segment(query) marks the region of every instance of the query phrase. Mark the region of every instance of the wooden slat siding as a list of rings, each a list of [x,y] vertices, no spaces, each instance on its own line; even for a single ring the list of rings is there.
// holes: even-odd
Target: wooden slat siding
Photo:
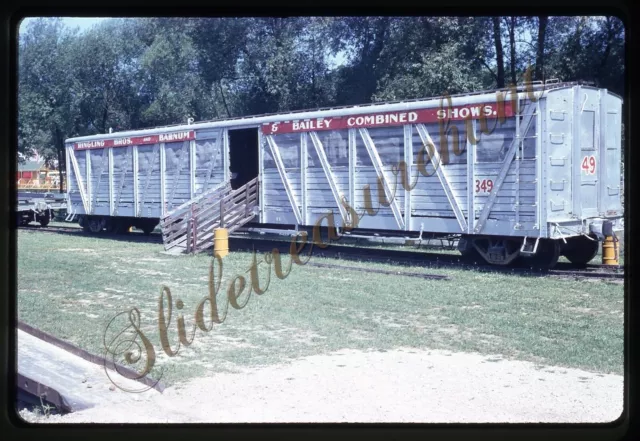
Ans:
[[[114,157],[114,183],[116,187],[115,200],[114,204],[115,214],[119,213],[121,207],[126,207],[130,204],[133,204],[133,156],[132,145],[125,148],[127,149],[114,150],[113,159]],[[126,193],[126,198],[122,198]]]
[[[98,149],[91,151],[91,162],[90,160],[91,170],[92,192],[91,196],[92,200],[91,204],[91,209],[92,213],[95,213],[95,209],[100,206],[99,202],[104,202],[105,198],[108,203],[108,195],[101,186],[104,175],[108,176],[108,150],[105,148],[101,149]],[[102,195],[100,192],[102,189]]]
[[[282,183],[285,187],[285,191],[289,199],[292,211],[295,216],[298,225],[301,221],[300,207],[298,203],[298,199],[292,189],[290,183],[281,155],[280,150],[273,136],[266,136],[265,139],[270,152],[274,161]],[[295,161],[293,161],[292,168],[295,167]]]
[[[505,145],[509,146],[496,171],[494,176],[494,189],[489,198],[483,205],[473,232],[476,233],[481,232],[486,222],[490,217],[494,204],[500,202],[498,201],[500,194],[501,188],[506,176],[514,172],[516,167],[513,160],[519,147],[518,142],[518,135],[514,130],[510,132],[508,145],[505,138]],[[536,116],[538,113],[532,103],[528,102],[521,113],[523,117],[522,123],[519,125],[520,137],[527,133],[531,124],[535,124]]]
[[[165,146],[166,158],[165,183],[167,208],[171,211],[175,207],[183,204],[191,199],[191,165],[189,159],[189,141],[167,143]]]
[[[458,195],[452,188],[449,178],[450,174],[443,162],[446,162],[440,155],[436,147],[429,155],[434,164],[442,164],[436,168],[436,173],[444,191],[448,198],[452,209],[463,233],[467,230],[467,222],[462,212],[462,207],[459,202],[457,197]],[[423,145],[436,145],[433,141],[426,127],[422,124],[417,124],[416,127],[422,139]]]
[[[316,132],[309,132],[309,138],[318,158],[330,190],[330,194],[332,194],[334,199],[334,208],[337,208],[343,222],[347,222],[347,213],[342,203],[343,199],[348,192],[343,191],[344,187],[337,184],[335,174],[332,169],[332,166],[336,166],[339,160],[344,160],[348,151],[348,143],[343,142],[338,146],[345,151],[341,158],[333,158],[333,164],[327,156],[327,149],[326,144],[330,135],[326,136],[323,141]],[[343,129],[343,133],[346,139],[348,132]]]
[[[86,163],[84,154],[77,155],[72,146],[68,151],[71,164],[70,175],[72,174],[76,185],[75,186],[78,192],[84,213],[88,213],[88,205],[87,196],[84,183],[86,182]]]
[[[376,173],[383,185],[384,196],[390,203],[390,207],[400,230],[404,230],[404,221],[398,200],[395,197],[390,180],[384,170],[384,164],[374,141],[369,134],[368,129],[359,129],[358,132],[365,143],[365,147],[376,170]],[[392,161],[396,164],[400,161],[398,160]],[[392,141],[391,144],[396,145]]]
[[[160,183],[160,168],[159,166],[160,160],[159,143],[152,146],[138,146],[138,179],[137,188],[142,189],[139,198],[139,215],[149,214],[149,210],[155,203],[160,209],[160,201],[158,196],[150,202],[148,200],[150,195],[159,195]]]
[[[216,168],[223,168],[221,167],[215,167],[222,164],[222,153],[220,148],[221,140],[221,131],[217,131],[213,137],[205,140],[196,140],[196,189],[198,186],[198,178],[201,178],[202,191],[207,191],[211,182],[212,177],[217,173]],[[220,170],[221,180],[224,180],[224,172]]]
[[[459,133],[459,156],[454,153],[451,131],[447,133],[449,163],[441,166],[447,175],[451,190],[457,200],[462,204],[461,212],[468,217],[468,198],[473,194],[475,210],[482,209],[489,195],[481,192],[475,193],[475,180],[492,179],[498,174],[502,161],[473,163],[474,179],[467,180],[466,128],[463,123],[456,123]],[[509,169],[496,200],[496,205],[490,214],[490,219],[512,219],[516,209],[523,222],[528,220],[535,207],[536,183],[536,159],[523,159],[520,164],[519,177],[520,181],[519,190],[516,181],[518,177],[515,168]],[[439,205],[448,200],[436,175],[424,176],[418,171],[417,160],[422,145],[422,141],[414,125],[411,135],[413,145],[413,164],[410,175],[413,183],[417,180],[417,185],[411,192],[413,214],[422,217],[442,217],[453,218],[454,214],[450,206],[445,210],[439,210]],[[360,213],[364,208],[363,187],[369,184],[374,208],[378,206],[377,173],[369,159],[364,142],[358,137],[355,141],[355,186],[350,184],[348,164],[333,163],[331,168],[337,185],[341,188],[349,188],[355,197],[355,207]],[[330,189],[318,160],[310,151],[306,180],[307,214],[335,209],[335,202],[330,193]],[[393,181],[395,177],[392,173],[393,161],[403,159],[403,133],[397,129],[377,129],[370,133],[381,156],[384,173]],[[267,165],[263,174],[264,208],[266,212],[276,213],[287,212],[288,200],[276,169]],[[497,125],[493,136],[485,136],[476,149],[490,148],[509,143],[513,136],[514,120]],[[302,191],[302,184],[297,178],[297,167],[287,167],[291,187],[296,194]],[[435,145],[440,146],[440,129],[438,124],[426,124]],[[400,210],[405,217],[404,191],[399,181],[395,197],[400,206]],[[393,215],[389,207],[380,207],[376,216],[385,217]],[[519,206],[515,206],[516,191],[519,196]],[[385,139],[387,137],[398,138],[397,140]],[[432,171],[432,166],[428,165],[427,170]]]
[[[184,164],[180,174],[176,179],[176,165],[175,149],[168,148],[168,167],[161,175],[159,156],[155,155],[155,163],[152,163],[152,151],[155,146],[139,147],[139,185],[142,189],[145,183],[142,179],[148,172],[148,168],[153,165],[151,176],[144,203],[141,201],[141,208],[146,216],[162,210],[161,201],[161,189],[163,178],[167,189],[173,188],[175,183],[174,205],[180,205],[191,200],[190,176],[191,168]],[[200,158],[196,158],[195,183],[195,197],[204,194],[203,189],[209,164],[208,162],[202,162],[204,151],[200,151]],[[126,179],[125,188],[121,196],[121,203],[133,203],[133,177],[128,174]],[[215,165],[209,184],[209,189],[224,182],[224,175],[219,160]]]

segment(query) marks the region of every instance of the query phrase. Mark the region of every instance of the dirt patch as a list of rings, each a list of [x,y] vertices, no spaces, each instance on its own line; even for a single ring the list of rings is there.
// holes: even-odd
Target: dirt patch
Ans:
[[[622,376],[597,374],[579,370],[545,366],[541,368],[531,363],[507,360],[499,356],[488,357],[476,354],[408,349],[397,349],[383,352],[344,350],[332,354],[307,357],[286,364],[257,369],[244,369],[238,373],[217,373],[166,389],[164,393],[120,394],[121,402],[116,405],[110,404],[63,416],[40,417],[24,412],[22,417],[29,421],[60,423],[90,422],[105,423],[165,422],[170,423],[317,422],[494,422],[608,422],[616,419],[622,411],[623,397]]]
[[[166,259],[152,258],[141,258],[137,260],[143,262],[154,262],[158,263],[167,264],[167,263]]]
[[[98,254],[98,250],[97,249],[77,248],[63,248],[59,249],[56,249],[56,251],[71,252],[83,252],[87,253]]]
[[[169,276],[169,274],[165,272],[155,271],[156,270],[151,270],[140,268],[139,268],[135,270],[140,273],[145,275],[158,276]]]
[[[599,312],[592,308],[580,307],[564,307],[569,311],[571,311],[587,315],[594,315],[598,313]]]

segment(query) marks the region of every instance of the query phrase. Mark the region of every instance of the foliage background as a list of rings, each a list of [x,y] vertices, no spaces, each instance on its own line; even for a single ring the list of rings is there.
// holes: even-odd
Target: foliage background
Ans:
[[[36,152],[50,163],[57,162],[64,171],[64,139],[71,137],[181,123],[191,117],[197,121],[312,108],[420,98],[503,87],[524,81],[528,67],[534,80],[589,81],[624,96],[624,25],[617,17],[374,17],[116,18],[103,21],[83,33],[65,25],[61,18],[39,18],[24,24],[19,31],[18,46],[18,151],[27,156]]]

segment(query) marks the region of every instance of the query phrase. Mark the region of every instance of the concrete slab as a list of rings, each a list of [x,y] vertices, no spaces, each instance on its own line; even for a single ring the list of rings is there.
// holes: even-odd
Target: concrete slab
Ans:
[[[116,404],[122,400],[121,394],[136,395],[121,389],[134,390],[141,390],[146,388],[144,384],[122,377],[116,372],[109,370],[109,374],[119,387],[115,386],[105,371],[105,367],[83,359],[52,344],[37,338],[17,328],[17,362],[18,374],[29,378],[54,389],[62,396],[73,412],[93,407],[97,405]],[[145,393],[160,394],[153,389]]]

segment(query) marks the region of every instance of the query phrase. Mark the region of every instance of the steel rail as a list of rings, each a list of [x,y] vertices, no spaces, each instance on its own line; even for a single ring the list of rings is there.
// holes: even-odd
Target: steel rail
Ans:
[[[433,267],[473,270],[477,271],[529,276],[549,276],[558,278],[613,279],[624,279],[624,266],[609,267],[600,265],[588,265],[582,268],[569,263],[560,262],[552,269],[537,268],[529,266],[498,266],[472,262],[459,255],[420,251],[400,250],[371,247],[340,245],[331,242],[326,248],[321,249],[314,246],[312,255],[318,257],[357,261],[364,261],[376,263],[399,264],[409,266]],[[67,227],[48,227],[26,226],[17,229],[27,231],[77,235],[108,240],[119,240],[162,244],[162,237],[159,233],[146,236],[141,233],[115,234],[95,234],[84,232],[81,228]],[[285,253],[289,253],[291,240],[279,239],[253,238],[229,236],[229,248],[233,251],[253,250],[267,252],[276,248]],[[299,254],[306,254],[305,248],[312,244],[309,242]]]

